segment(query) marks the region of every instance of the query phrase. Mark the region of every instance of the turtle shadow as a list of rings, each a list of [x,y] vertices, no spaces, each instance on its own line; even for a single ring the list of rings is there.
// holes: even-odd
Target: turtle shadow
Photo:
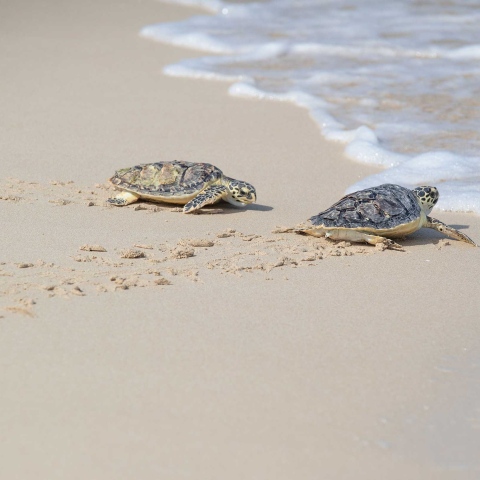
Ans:
[[[231,214],[244,213],[249,210],[258,211],[269,211],[273,210],[273,207],[265,205],[259,204],[251,204],[241,207],[237,207],[227,202],[222,201],[216,204],[203,207],[194,213],[199,214],[206,214],[210,213],[221,214]]]
[[[211,205],[207,205],[196,211],[190,213],[189,215],[216,214],[215,215],[243,213],[247,210],[266,211],[273,210],[273,207],[259,204],[251,204],[244,207],[237,207],[227,202],[221,202]],[[179,204],[158,202],[142,201],[137,201],[130,207],[139,210],[155,210],[155,208],[165,211],[183,213],[183,205]]]
[[[267,205],[259,204],[251,204],[247,206],[248,211],[249,210],[262,211],[269,211],[273,210],[273,207]],[[232,206],[234,209],[236,208]]]
[[[426,245],[439,245],[441,241],[448,241],[453,243],[464,244],[464,242],[454,239],[432,229],[422,229],[409,236],[404,239],[399,239],[399,243],[405,246]],[[459,230],[463,229],[468,228],[468,226],[462,225],[449,225],[453,228]]]
[[[417,246],[432,245],[436,245],[440,244],[440,241],[443,240],[448,239],[448,237],[442,236],[433,236],[435,235],[430,236],[416,236],[415,237],[411,236],[405,239],[398,239],[399,243],[403,246]]]
[[[470,225],[456,224],[451,224],[449,226],[455,229],[460,230],[469,229]]]

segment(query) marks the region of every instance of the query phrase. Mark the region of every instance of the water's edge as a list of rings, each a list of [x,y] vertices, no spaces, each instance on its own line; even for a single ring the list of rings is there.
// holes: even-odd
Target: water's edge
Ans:
[[[326,139],[344,143],[346,156],[355,161],[383,167],[383,171],[364,179],[348,188],[348,192],[383,183],[395,183],[409,187],[424,184],[436,185],[442,194],[437,207],[442,210],[480,213],[480,157],[443,150],[433,150],[414,155],[386,148],[372,127],[360,123],[351,128],[337,119],[331,112],[328,101],[308,92],[308,85],[303,89],[298,89],[299,82],[290,90],[283,85],[275,90],[268,90],[268,82],[259,82],[255,75],[266,71],[271,72],[278,64],[278,58],[290,55],[292,50],[304,48],[310,52],[318,50],[318,46],[295,45],[287,48],[280,42],[267,44],[262,37],[257,45],[247,45],[244,38],[225,41],[220,34],[215,35],[215,29],[227,21],[233,32],[235,25],[249,20],[251,4],[229,4],[220,0],[162,0],[170,3],[202,7],[214,15],[196,16],[182,22],[147,26],[140,32],[142,36],[166,43],[214,53],[219,55],[190,59],[165,67],[164,71],[166,75],[230,81],[229,93],[234,96],[284,101],[288,101],[306,109]],[[269,85],[274,85],[276,81],[285,81],[272,75]],[[473,49],[471,54],[476,58],[478,51]],[[394,119],[395,113],[386,112]],[[297,73],[299,69],[287,72]],[[412,124],[410,130],[418,125]],[[209,30],[209,35],[202,33]],[[293,61],[298,59],[294,54]]]

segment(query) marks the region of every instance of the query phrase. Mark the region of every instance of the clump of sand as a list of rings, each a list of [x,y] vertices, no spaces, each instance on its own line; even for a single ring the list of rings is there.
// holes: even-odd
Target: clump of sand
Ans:
[[[108,251],[102,246],[100,245],[89,245],[85,244],[80,247],[80,250],[85,251],[104,252]]]
[[[198,282],[209,270],[224,275],[261,275],[264,280],[287,280],[287,275],[274,272],[297,268],[316,267],[329,258],[376,253],[376,249],[369,246],[352,245],[348,242],[333,242],[323,238],[295,235],[290,227],[276,227],[270,235],[260,235],[254,232],[244,232],[231,228],[209,233],[205,238],[179,238],[174,247],[170,244],[155,244],[155,239],[146,237],[144,242],[131,245],[119,245],[115,239],[102,246],[93,241],[71,250],[67,261],[60,254],[58,263],[28,259],[15,263],[1,262],[0,276],[6,281],[0,288],[0,295],[14,299],[14,304],[3,306],[5,312],[33,316],[35,303],[53,297],[78,297],[139,288],[156,288],[173,284],[171,279]],[[10,198],[22,197],[22,202],[54,201],[55,206],[77,204],[87,208],[89,204],[104,205],[105,201],[113,193],[108,185],[98,184],[93,187],[80,187],[72,182],[55,181],[47,185],[10,179],[2,188]],[[134,206],[141,214],[182,211],[181,208],[143,203]],[[69,203],[58,201],[68,197]],[[99,216],[107,211],[99,209]],[[74,253],[79,250],[89,255]],[[439,248],[450,243],[444,241]]]
[[[185,243],[193,247],[203,247],[207,248],[212,247],[216,244],[212,241],[207,239],[188,239],[184,241],[186,242]]]
[[[131,249],[126,249],[122,251],[121,250],[120,256],[121,258],[130,259],[145,258],[145,253],[139,250]]]
[[[182,246],[178,246],[171,250],[171,257],[175,259],[184,259],[195,256],[195,250],[192,248],[184,247]]]

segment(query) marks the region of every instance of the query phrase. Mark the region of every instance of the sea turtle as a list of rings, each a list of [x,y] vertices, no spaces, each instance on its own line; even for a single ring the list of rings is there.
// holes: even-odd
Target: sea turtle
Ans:
[[[124,206],[142,199],[157,202],[184,204],[183,213],[189,213],[193,212],[206,205],[215,203],[223,199],[236,206],[245,206],[256,201],[256,192],[254,187],[248,183],[225,176],[219,168],[207,163],[198,163],[178,161],[143,164],[119,170],[108,180],[122,192],[116,196],[107,200],[109,204],[117,206]]]
[[[430,186],[421,186],[411,190],[391,183],[378,186],[348,194],[329,208],[310,218],[307,224],[303,224],[292,230],[297,233],[329,238],[335,240],[342,240],[356,242],[366,242],[370,244],[383,244],[390,248],[402,248],[394,242],[390,238],[403,237],[412,233],[423,227],[434,229],[450,237],[477,246],[474,242],[466,235],[427,215],[438,201],[439,195],[437,188]]]

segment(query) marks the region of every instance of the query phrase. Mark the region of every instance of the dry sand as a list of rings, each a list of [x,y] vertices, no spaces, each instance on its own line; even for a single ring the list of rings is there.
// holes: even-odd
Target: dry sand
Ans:
[[[30,2],[13,0],[2,2],[0,41],[3,74],[0,80],[2,177],[0,183],[0,365],[0,478],[203,479],[462,479],[479,478],[480,412],[480,250],[425,230],[412,235],[398,252],[274,232],[277,226],[293,226],[337,200],[346,187],[374,170],[345,160],[340,145],[325,143],[304,111],[288,104],[242,100],[228,97],[225,84],[164,77],[161,66],[198,53],[159,45],[140,38],[137,33],[145,24],[180,19],[195,11],[149,1]],[[213,162],[229,175],[255,184],[260,202],[242,211],[221,203],[197,215],[183,215],[175,206],[141,203],[120,209],[103,205],[110,193],[104,181],[118,168],[151,161],[176,159]],[[436,216],[480,241],[480,219],[474,215],[436,212]]]

